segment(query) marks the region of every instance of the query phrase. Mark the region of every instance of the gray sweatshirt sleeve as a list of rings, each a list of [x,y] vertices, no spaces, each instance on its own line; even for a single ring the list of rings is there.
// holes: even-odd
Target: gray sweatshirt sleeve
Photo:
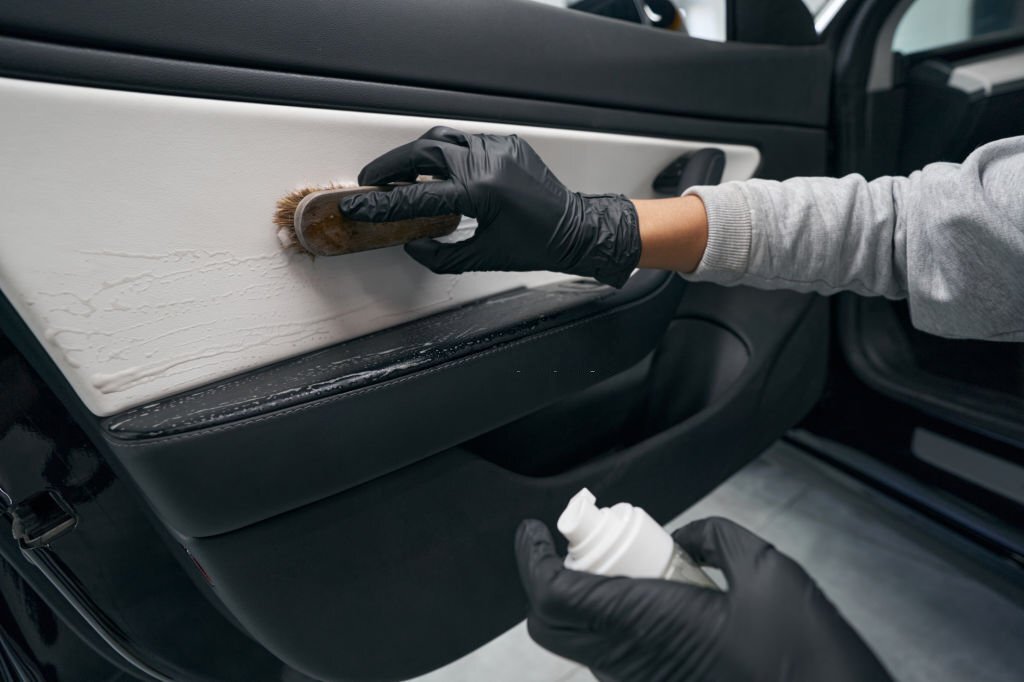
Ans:
[[[906,177],[882,177],[868,183],[860,174],[839,178],[796,178],[781,182],[757,179],[688,189],[703,200],[708,216],[708,244],[700,265],[686,279],[831,294],[842,290],[908,300],[914,326],[941,336],[1024,342],[1024,136],[998,141],[976,149],[962,164],[934,163]]]

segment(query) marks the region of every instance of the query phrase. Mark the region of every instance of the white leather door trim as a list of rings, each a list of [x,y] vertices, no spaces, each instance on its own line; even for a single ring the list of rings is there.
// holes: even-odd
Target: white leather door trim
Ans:
[[[271,223],[276,198],[299,185],[354,181],[361,166],[376,156],[442,122],[472,132],[518,133],[530,141],[561,179],[573,189],[648,197],[653,176],[678,155],[708,143],[509,125],[199,99],[0,79],[0,194],[6,211],[0,233],[0,287],[92,412],[104,416],[196,386],[387,327],[513,287],[541,285],[565,277],[548,273],[474,273],[461,276],[435,276],[396,248],[316,261],[282,252]],[[760,161],[757,149],[745,146],[715,144],[727,153],[726,180],[750,177]]]

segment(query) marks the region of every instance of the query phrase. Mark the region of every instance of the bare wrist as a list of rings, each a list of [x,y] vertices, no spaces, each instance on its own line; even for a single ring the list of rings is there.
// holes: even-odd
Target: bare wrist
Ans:
[[[639,267],[672,270],[684,273],[693,272],[700,263],[707,245],[708,233],[707,217],[702,200],[697,195],[688,195],[683,197],[652,200],[633,200],[637,212],[641,246]]]

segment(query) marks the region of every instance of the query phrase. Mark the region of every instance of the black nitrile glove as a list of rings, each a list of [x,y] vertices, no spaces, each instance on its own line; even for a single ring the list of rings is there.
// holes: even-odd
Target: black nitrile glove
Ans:
[[[458,213],[477,219],[479,227],[472,239],[446,245],[432,240],[419,240],[405,245],[409,255],[436,273],[450,274],[476,270],[530,271],[547,270],[591,277],[621,288],[639,261],[640,241],[635,206],[623,195],[587,195],[569,191],[550,171],[529,144],[515,136],[469,135],[447,127],[435,127],[417,140],[390,151],[364,167],[359,176],[361,186],[415,180],[418,175],[431,175],[444,180],[401,187],[389,192],[375,192],[347,197],[341,201],[340,210],[352,219],[375,222]]]
[[[674,533],[674,540],[697,562],[722,569],[729,584],[726,593],[663,580],[597,576],[564,568],[545,525],[535,519],[522,522],[517,533],[516,552],[520,575],[531,604],[527,627],[533,639],[552,652],[588,665],[601,679],[644,682],[706,680],[717,682],[838,682],[892,681],[880,662],[800,566],[754,534],[725,519],[713,518],[692,523]]]

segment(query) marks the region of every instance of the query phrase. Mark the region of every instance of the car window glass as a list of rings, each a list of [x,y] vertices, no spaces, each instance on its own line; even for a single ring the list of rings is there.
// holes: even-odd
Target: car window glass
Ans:
[[[665,0],[648,2],[644,0],[533,0],[541,3],[576,10],[581,10],[622,20],[657,26],[665,11],[660,7]],[[724,41],[726,35],[725,6],[726,0],[667,0],[680,10],[680,23],[675,26],[684,29],[690,36],[709,40]]]
[[[978,37],[1004,32],[1016,32],[1024,30],[1024,0],[915,0],[901,20],[894,35],[893,50],[905,54],[910,54],[963,43]]]
[[[726,0],[672,0],[681,12],[682,24],[690,36],[707,40],[722,41],[726,40]],[[565,8],[582,9],[607,16],[640,23],[656,24],[660,18],[657,8],[659,3],[642,0],[533,0],[541,3]],[[817,14],[830,0],[803,0],[813,15]]]

